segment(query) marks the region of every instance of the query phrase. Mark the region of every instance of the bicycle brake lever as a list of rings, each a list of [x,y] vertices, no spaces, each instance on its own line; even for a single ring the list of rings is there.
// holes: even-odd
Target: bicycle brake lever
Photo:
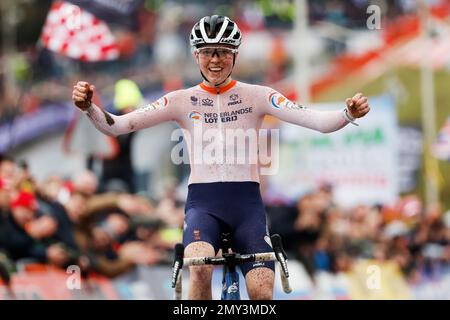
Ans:
[[[287,259],[287,255],[283,248],[281,239],[280,235],[276,234],[273,234],[271,237],[272,246],[274,251],[277,255],[278,257],[278,253],[281,253],[284,259]]]
[[[288,279],[289,275],[286,259],[287,261],[287,255],[283,249],[280,235],[276,234],[275,234],[271,236],[272,246],[275,253],[275,255],[278,261],[279,261],[282,268],[283,272]]]

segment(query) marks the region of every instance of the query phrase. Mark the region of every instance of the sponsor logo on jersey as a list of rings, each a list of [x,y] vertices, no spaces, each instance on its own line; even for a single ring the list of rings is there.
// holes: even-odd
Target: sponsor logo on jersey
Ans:
[[[289,100],[279,93],[278,92],[274,92],[270,94],[269,98],[271,106],[277,109],[283,108],[292,109],[305,109],[304,105],[300,105]]]
[[[273,108],[280,109],[287,100],[284,96],[277,92],[273,92],[269,97],[270,102]]]
[[[242,103],[242,101],[237,94],[234,94],[230,95],[229,99],[232,101],[228,102],[228,106],[234,105]]]
[[[219,114],[206,112],[204,113],[205,123],[218,123],[219,119],[219,115],[220,117],[220,122],[224,123],[227,122],[237,121],[239,116],[242,115],[249,113],[252,113],[253,111],[252,107],[245,107],[238,110],[228,111],[222,112]]]
[[[152,104],[154,105],[158,108],[159,107],[163,107],[167,106],[168,102],[168,100],[165,96],[159,99],[155,102]]]
[[[213,100],[208,98],[203,99],[201,100],[202,106],[213,106]]]
[[[154,110],[157,109],[157,105],[156,107],[155,103],[150,103],[152,104],[149,104],[136,110],[136,112],[142,113],[150,110]]]
[[[194,240],[199,241],[201,239],[200,236],[200,230],[194,230],[193,232]]]
[[[159,109],[166,106],[168,104],[168,100],[165,96],[163,97],[162,97],[156,101],[149,104],[141,108],[137,109],[137,113],[138,112],[142,113],[150,110],[154,110]]]
[[[194,96],[191,96],[190,99],[191,103],[193,106],[197,106],[198,104],[198,98]]]
[[[189,118],[193,120],[201,120],[202,118],[202,117],[201,113],[200,113],[196,111],[193,111],[189,113]]]

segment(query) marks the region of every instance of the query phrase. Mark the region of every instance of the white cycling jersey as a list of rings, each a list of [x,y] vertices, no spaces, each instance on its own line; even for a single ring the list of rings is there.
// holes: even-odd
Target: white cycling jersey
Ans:
[[[351,120],[344,110],[332,111],[318,111],[312,110],[291,101],[275,90],[269,87],[249,84],[232,80],[228,85],[219,89],[208,87],[202,83],[193,87],[169,93],[152,103],[127,114],[119,116],[113,115],[92,104],[85,112],[97,128],[105,134],[115,136],[150,127],[165,121],[175,121],[183,131],[186,139],[191,168],[189,183],[198,183],[232,181],[252,181],[259,182],[259,162],[250,160],[243,161],[240,151],[244,151],[248,156],[253,143],[259,144],[259,130],[265,115],[271,115],[281,120],[325,133],[333,132],[346,126]],[[203,150],[212,148],[217,153],[223,152],[223,158],[215,157],[213,161],[208,161],[197,156],[196,148]],[[241,139],[243,134],[245,142],[236,146],[236,140]],[[214,149],[217,145],[211,146],[212,140],[220,145],[220,149]],[[256,133],[254,142],[249,138],[254,132]],[[200,131],[203,136],[198,140]]]

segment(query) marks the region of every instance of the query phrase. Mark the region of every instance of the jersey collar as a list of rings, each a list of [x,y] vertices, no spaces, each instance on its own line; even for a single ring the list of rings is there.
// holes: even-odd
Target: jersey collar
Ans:
[[[200,83],[199,86],[204,90],[211,93],[216,94],[221,94],[227,91],[236,85],[237,81],[237,80],[232,79],[230,83],[223,87],[220,87],[218,91],[215,87],[210,87],[205,85],[204,83]]]

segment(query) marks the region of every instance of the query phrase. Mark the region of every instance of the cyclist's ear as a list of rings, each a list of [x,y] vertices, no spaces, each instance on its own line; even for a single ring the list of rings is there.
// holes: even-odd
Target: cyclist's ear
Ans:
[[[199,64],[199,56],[197,51],[194,51],[193,53],[196,63]]]

